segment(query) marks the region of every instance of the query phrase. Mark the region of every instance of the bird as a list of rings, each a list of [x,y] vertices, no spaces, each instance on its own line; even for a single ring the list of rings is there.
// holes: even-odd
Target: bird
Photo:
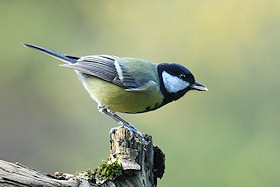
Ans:
[[[203,85],[195,81],[193,74],[184,66],[176,63],[152,63],[142,59],[126,57],[119,57],[111,55],[92,55],[79,57],[63,54],[46,48],[31,44],[21,43],[26,47],[37,50],[65,62],[65,64],[61,64],[60,66],[72,69],[76,72],[80,80],[92,99],[97,103],[99,111],[108,116],[129,130],[131,135],[145,144],[146,141],[142,133],[137,130],[134,126],[115,113],[117,112],[134,114],[147,112],[155,110],[171,102],[179,99],[191,90],[204,91],[208,91],[208,89]]]

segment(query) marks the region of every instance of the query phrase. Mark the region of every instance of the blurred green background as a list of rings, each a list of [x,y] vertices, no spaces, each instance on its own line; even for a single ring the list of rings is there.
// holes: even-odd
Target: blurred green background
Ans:
[[[280,73],[280,19],[280,0],[227,0],[223,1],[217,0],[207,1],[203,0],[173,1],[162,0],[148,1],[70,1],[0,0],[0,17],[0,159],[20,163],[41,171],[51,173],[58,171],[70,173],[96,167],[109,153],[109,130],[117,124],[111,119],[99,113],[94,104],[72,70],[56,66],[61,62],[35,51],[22,47],[21,42],[36,44],[68,54],[80,56],[94,54],[107,54],[141,58],[154,62],[175,62],[185,65],[193,72],[197,80],[208,88],[209,92],[190,92],[182,99],[153,112],[134,115],[122,114],[120,115],[135,125],[138,129],[153,136],[154,144],[159,146],[166,155],[166,173],[159,183],[160,187],[182,186],[280,186]]]

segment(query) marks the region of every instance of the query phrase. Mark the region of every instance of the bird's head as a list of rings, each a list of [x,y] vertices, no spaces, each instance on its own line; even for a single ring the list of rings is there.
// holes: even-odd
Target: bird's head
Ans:
[[[165,100],[165,104],[172,101],[176,100],[180,98],[187,92],[191,90],[204,91],[208,91],[208,89],[200,83],[196,82],[194,77],[190,71],[185,67],[181,65],[173,63],[162,63],[157,66],[160,82],[160,88]]]

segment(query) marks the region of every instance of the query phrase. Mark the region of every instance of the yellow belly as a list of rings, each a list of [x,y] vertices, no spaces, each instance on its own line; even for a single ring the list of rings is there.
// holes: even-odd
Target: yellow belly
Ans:
[[[154,87],[145,91],[126,91],[125,89],[103,80],[91,76],[89,77],[84,77],[83,83],[87,90],[91,96],[97,103],[105,105],[109,109],[113,111],[127,113],[136,113],[145,112],[157,108],[162,103],[163,97],[158,87]]]

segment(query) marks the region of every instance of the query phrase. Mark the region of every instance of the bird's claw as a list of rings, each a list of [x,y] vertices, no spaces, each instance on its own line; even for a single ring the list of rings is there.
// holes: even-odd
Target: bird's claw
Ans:
[[[111,129],[109,133],[110,138],[111,136],[111,135],[115,133],[118,129],[120,127],[115,127]]]
[[[147,145],[147,142],[144,137],[142,133],[137,130],[134,126],[130,124],[126,124],[122,122],[119,122],[121,128],[122,127],[123,127],[129,130],[130,132],[130,136],[129,140],[130,140],[135,137],[136,138],[142,143],[142,144]],[[109,135],[110,135],[116,132],[119,128],[120,127],[115,127],[110,130]]]
[[[130,131],[131,137],[130,135],[130,140],[134,137],[138,139],[142,144],[147,145],[147,143],[142,133],[141,133],[131,124],[127,122],[121,118],[113,112],[111,111],[103,105],[98,105],[98,109],[100,112],[105,114],[109,116],[119,123],[122,126]],[[113,134],[118,128],[119,127],[115,127],[110,130],[109,135]]]

